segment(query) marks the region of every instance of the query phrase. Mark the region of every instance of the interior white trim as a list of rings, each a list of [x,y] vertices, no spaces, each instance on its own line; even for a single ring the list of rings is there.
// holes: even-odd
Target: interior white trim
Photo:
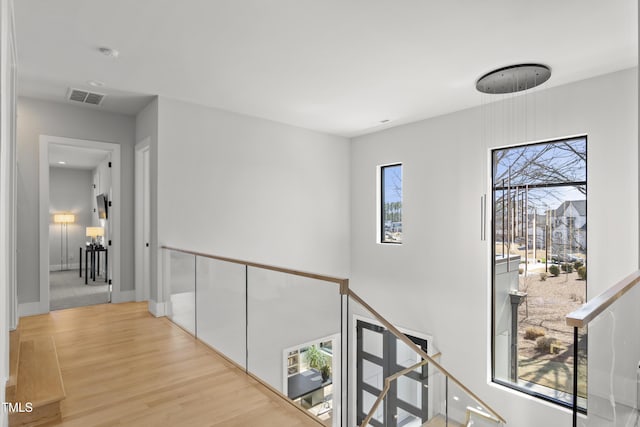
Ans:
[[[0,102],[0,248],[0,294],[4,295],[3,299],[7,315],[0,322],[3,332],[0,337],[7,347],[0,345],[0,360],[8,359],[8,340],[4,339],[4,329],[11,330],[16,329],[17,323],[16,244],[17,240],[16,227],[17,212],[16,204],[17,182],[16,149],[16,48],[13,0],[2,0],[0,7],[1,30],[0,39],[0,92],[2,96]],[[0,369],[0,373],[4,373],[4,369]]]
[[[39,314],[41,314],[40,307],[40,302],[36,302],[22,303],[18,305],[18,315],[19,317],[28,316]]]
[[[53,264],[49,265],[49,271],[52,272],[65,271],[74,270],[78,270],[80,266],[79,262],[75,262],[77,263],[61,264]]]
[[[142,301],[149,300],[150,296],[150,263],[144,261],[145,239],[144,233],[145,229],[145,214],[143,197],[150,197],[144,192],[145,174],[147,179],[150,179],[149,171],[144,165],[144,159],[145,153],[150,153],[150,148],[151,138],[147,137],[135,145],[135,187],[134,191],[135,239],[134,261],[135,275],[135,295],[136,301]],[[147,281],[144,280],[144,268],[147,268]],[[147,216],[147,221],[151,219]]]
[[[49,302],[50,295],[49,276],[49,144],[55,144],[75,147],[92,148],[109,151],[111,155],[112,167],[111,173],[112,177],[112,207],[110,213],[110,221],[112,221],[112,245],[110,251],[112,255],[109,257],[112,268],[111,278],[112,282],[112,301],[126,301],[120,291],[121,277],[120,271],[121,267],[121,225],[121,156],[119,144],[46,135],[40,135],[39,142],[39,214],[40,218],[39,231],[39,242],[40,246],[39,255],[40,288],[39,305],[39,312],[34,314],[46,313],[50,311]]]
[[[115,292],[112,296],[112,303],[117,303],[132,302],[136,300],[136,295],[135,290],[128,290],[126,291],[120,291],[116,296]]]
[[[0,100],[0,306],[0,377],[0,401],[5,402],[5,385],[9,375],[9,331],[17,328],[18,310],[17,300],[16,245],[16,226],[17,214],[16,199],[17,187],[16,138],[16,57],[16,44],[13,5],[13,0],[0,0],[0,91],[1,95]],[[8,411],[0,411],[0,427],[8,426]]]
[[[167,311],[166,308],[166,303],[164,302],[157,302],[153,300],[149,300],[148,303],[148,311],[156,317],[161,317],[166,316]]]

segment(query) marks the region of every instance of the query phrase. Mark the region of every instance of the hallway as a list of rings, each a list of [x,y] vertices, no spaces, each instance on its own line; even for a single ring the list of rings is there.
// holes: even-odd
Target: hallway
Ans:
[[[246,426],[253,425],[281,427],[294,426],[317,426],[318,424],[285,402],[234,366],[165,318],[155,318],[147,312],[147,303],[126,303],[97,305],[58,311],[43,315],[20,318],[19,329],[23,340],[38,336],[54,336],[67,398],[62,403],[63,426]]]

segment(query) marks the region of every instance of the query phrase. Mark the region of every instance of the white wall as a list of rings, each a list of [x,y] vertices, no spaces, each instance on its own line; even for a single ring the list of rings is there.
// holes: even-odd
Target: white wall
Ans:
[[[318,133],[269,121],[162,98],[158,100],[157,186],[158,244],[331,275],[347,276],[349,269],[349,143],[347,139]],[[339,332],[341,300],[338,285],[320,283],[288,275],[250,268],[248,276],[248,369],[279,390],[283,390],[283,349]],[[205,341],[214,347],[228,350],[228,356],[243,364],[244,351],[228,335],[240,325],[226,329],[224,324],[215,324],[217,313],[211,311],[217,296],[236,284],[235,302],[244,304],[244,282],[234,274],[231,282],[219,283],[230,278],[200,268],[197,273],[205,290],[203,296],[197,292],[199,309],[195,310],[190,292],[173,295],[169,309],[178,307],[185,326],[191,327],[197,311],[200,322],[196,329]],[[311,306],[291,303],[305,298],[313,302]],[[164,266],[171,276],[178,273]],[[153,121],[139,115],[139,120]]]
[[[121,241],[121,291],[132,290],[134,285],[133,260],[133,171],[134,163],[133,148],[135,136],[135,118],[130,116],[109,113],[87,107],[21,97],[18,101],[18,251],[18,298],[20,303],[34,302],[39,300],[39,272],[32,267],[39,264],[38,199],[38,168],[39,138],[41,134],[81,139],[102,141],[120,144],[122,161],[121,170],[122,206]]]
[[[489,149],[524,142],[586,133],[588,137],[589,273],[588,296],[592,297],[638,268],[638,187],[637,68],[546,90],[541,90],[527,97],[506,98],[504,102],[459,112],[353,139],[351,156],[351,211],[352,261],[351,286],[391,321],[402,326],[432,334],[443,355],[442,362],[449,370],[506,417],[509,424],[521,427],[548,425],[571,425],[568,413],[535,399],[488,384],[490,364],[490,241],[480,241],[480,197],[489,192]],[[403,161],[403,245],[380,245],[376,243],[376,165]],[[504,114],[517,114],[522,117],[525,101],[530,119],[526,126]]]
[[[349,143],[347,139],[323,134],[282,124],[163,98],[159,98],[158,177],[157,203],[159,244],[321,273],[345,276],[349,273]]]
[[[51,217],[50,228],[49,250],[50,258],[49,263],[51,271],[57,271],[63,268],[76,268],[79,262],[79,247],[84,248],[86,240],[85,229],[92,224],[92,218],[96,216],[93,212],[92,196],[93,196],[91,171],[87,170],[56,167],[50,167],[50,199],[49,212]],[[61,225],[53,222],[54,213],[74,213],[76,222],[67,225],[67,233],[62,226],[62,255],[61,251]],[[68,245],[68,267],[67,266],[67,243]]]

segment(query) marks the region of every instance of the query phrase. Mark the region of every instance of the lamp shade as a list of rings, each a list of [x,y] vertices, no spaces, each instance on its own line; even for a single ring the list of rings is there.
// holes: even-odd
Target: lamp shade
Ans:
[[[100,236],[104,236],[104,228],[102,227],[87,227],[86,230],[86,236],[89,237],[95,238]]]
[[[57,213],[59,214],[54,214],[54,223],[74,223],[75,221],[75,216],[74,214],[62,213]]]

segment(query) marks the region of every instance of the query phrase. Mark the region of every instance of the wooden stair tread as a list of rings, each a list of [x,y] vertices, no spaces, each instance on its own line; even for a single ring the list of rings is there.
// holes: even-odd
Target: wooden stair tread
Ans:
[[[65,392],[56,349],[53,336],[25,340],[20,343],[20,354],[18,364],[17,383],[15,397],[15,402],[32,402],[34,408],[57,402],[65,398]]]

